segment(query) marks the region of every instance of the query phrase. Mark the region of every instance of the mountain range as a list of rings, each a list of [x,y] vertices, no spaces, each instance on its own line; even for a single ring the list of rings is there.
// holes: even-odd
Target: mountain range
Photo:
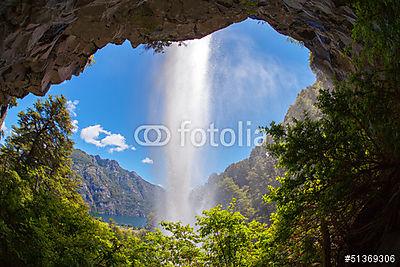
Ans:
[[[122,168],[116,160],[103,159],[98,156],[93,156],[88,154],[81,150],[77,149],[72,153],[73,168],[77,174],[82,177],[82,181],[79,192],[90,207],[91,212],[95,213],[115,215],[127,215],[132,216],[145,217],[155,209],[155,196],[163,196],[164,190],[159,186],[149,183],[133,171],[128,171]]]

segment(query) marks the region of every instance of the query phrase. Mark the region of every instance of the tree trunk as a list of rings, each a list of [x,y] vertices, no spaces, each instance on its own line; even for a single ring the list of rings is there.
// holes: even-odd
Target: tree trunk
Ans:
[[[332,266],[331,261],[331,242],[329,230],[325,220],[323,219],[321,222],[322,239],[323,257],[323,266],[326,267],[330,267]]]

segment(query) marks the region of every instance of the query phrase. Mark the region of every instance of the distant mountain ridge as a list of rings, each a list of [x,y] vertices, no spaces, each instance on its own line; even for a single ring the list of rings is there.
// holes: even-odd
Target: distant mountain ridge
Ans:
[[[82,183],[79,192],[90,207],[91,212],[101,213],[113,215],[124,215],[146,217],[155,210],[155,202],[156,196],[161,196],[165,193],[161,187],[151,184],[138,175],[136,172],[123,169],[116,160],[103,159],[99,156],[92,156],[81,150],[75,149],[72,154],[73,168],[77,174],[82,177]]]

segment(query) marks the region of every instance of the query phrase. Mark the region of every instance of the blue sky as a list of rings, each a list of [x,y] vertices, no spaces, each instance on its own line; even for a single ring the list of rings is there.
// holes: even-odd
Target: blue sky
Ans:
[[[163,122],[159,119],[161,115],[162,97],[156,89],[160,74],[160,66],[165,59],[166,54],[155,54],[140,47],[133,49],[128,41],[121,46],[109,45],[95,53],[95,63],[78,76],[59,85],[53,85],[49,93],[54,95],[63,94],[71,101],[70,107],[74,112],[74,119],[78,124],[78,131],[72,136],[76,146],[90,154],[97,154],[103,157],[117,160],[124,168],[135,171],[148,181],[158,184],[163,184],[165,178],[161,170],[165,162],[161,149],[137,146],[133,138],[134,129],[143,124],[157,124]],[[293,103],[298,92],[315,81],[315,77],[308,65],[308,49],[289,42],[286,37],[278,33],[267,24],[248,19],[243,22],[232,25],[213,34],[212,43],[211,66],[212,70],[211,119],[220,128],[227,127],[236,128],[238,120],[251,121],[251,130],[268,124],[273,120],[281,122],[289,105]],[[219,147],[206,149],[204,162],[205,180],[210,173],[223,171],[229,164],[236,162],[249,156],[252,147]],[[37,97],[30,95],[19,102],[18,107],[10,109],[4,125],[8,128],[16,122],[18,112],[31,105]],[[94,130],[101,133],[99,137],[89,136]],[[82,130],[86,128],[86,141],[81,138]]]

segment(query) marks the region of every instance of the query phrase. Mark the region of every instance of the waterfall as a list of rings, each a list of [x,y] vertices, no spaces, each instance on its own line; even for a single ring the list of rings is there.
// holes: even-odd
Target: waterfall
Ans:
[[[191,207],[189,199],[191,190],[193,186],[198,185],[199,179],[203,179],[201,170],[200,155],[202,149],[193,145],[191,142],[190,131],[186,132],[184,137],[177,131],[182,125],[182,123],[186,121],[185,127],[189,130],[197,128],[206,129],[209,123],[209,109],[210,85],[209,64],[211,35],[198,40],[191,40],[180,46],[175,44],[167,50],[165,57],[162,80],[165,91],[164,118],[165,125],[170,129],[171,137],[169,144],[164,149],[166,160],[166,199],[164,204],[163,219],[175,221],[181,221],[185,223],[192,223],[194,220],[194,210],[199,207]]]

